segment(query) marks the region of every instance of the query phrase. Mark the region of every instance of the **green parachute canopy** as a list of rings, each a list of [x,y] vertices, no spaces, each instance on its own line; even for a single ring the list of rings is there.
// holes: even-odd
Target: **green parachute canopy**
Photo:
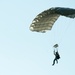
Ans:
[[[75,18],[75,9],[69,8],[57,7],[53,7],[49,9],[44,11],[36,16],[32,22],[31,26],[30,24],[30,29],[31,31],[42,32],[43,33],[47,31],[47,30],[51,30],[53,26],[53,25],[57,19],[58,19],[60,15],[63,16],[65,16],[71,18]]]

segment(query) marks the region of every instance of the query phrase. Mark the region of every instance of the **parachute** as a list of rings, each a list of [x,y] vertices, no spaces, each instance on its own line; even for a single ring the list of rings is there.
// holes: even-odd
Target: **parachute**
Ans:
[[[75,18],[75,9],[69,8],[57,7],[53,7],[49,9],[44,11],[36,16],[32,22],[32,24],[30,26],[30,30],[33,31],[45,33],[47,30],[51,30],[56,20],[61,16],[63,16],[71,18]]]

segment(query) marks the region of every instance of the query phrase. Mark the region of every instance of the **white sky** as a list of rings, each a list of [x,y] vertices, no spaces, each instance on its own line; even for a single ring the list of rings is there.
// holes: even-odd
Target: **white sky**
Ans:
[[[75,75],[75,39],[75,19],[72,19],[64,17],[61,16],[55,23],[52,29],[52,31],[48,31],[48,32],[44,34],[42,33],[33,32],[29,30],[29,27],[32,22],[32,21],[36,16],[38,14],[43,11],[48,9],[52,7],[65,7],[74,8],[75,10],[75,0],[39,0],[26,0],[28,1],[22,0],[0,0],[0,75],[72,75],[70,74]],[[60,59],[58,64],[55,64],[55,66],[52,66],[52,62],[54,58],[53,52],[53,48],[52,46],[56,43],[60,44],[59,45],[59,52],[61,56],[61,59]]]

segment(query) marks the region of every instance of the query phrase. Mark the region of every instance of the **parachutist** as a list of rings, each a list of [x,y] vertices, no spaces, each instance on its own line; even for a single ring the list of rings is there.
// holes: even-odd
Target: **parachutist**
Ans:
[[[57,49],[56,53],[54,49],[54,52],[55,58],[54,58],[52,66],[55,64],[55,60],[58,64],[58,59],[60,59],[60,56]]]

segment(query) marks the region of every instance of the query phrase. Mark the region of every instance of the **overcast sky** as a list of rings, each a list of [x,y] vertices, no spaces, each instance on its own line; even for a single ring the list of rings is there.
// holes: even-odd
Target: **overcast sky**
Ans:
[[[74,8],[75,10],[75,0],[26,0],[28,1],[22,0],[0,0],[0,75],[75,75],[75,19],[68,18],[63,16],[60,16],[58,20],[55,23],[51,31],[49,31],[46,33],[39,33],[30,31],[29,28],[32,22],[32,21],[36,16],[38,14],[45,10],[46,10],[52,7],[65,7]],[[59,63],[52,66],[52,62],[54,58],[53,51],[53,45],[56,43],[60,44],[59,45],[58,51],[59,51],[61,58],[59,61]]]

